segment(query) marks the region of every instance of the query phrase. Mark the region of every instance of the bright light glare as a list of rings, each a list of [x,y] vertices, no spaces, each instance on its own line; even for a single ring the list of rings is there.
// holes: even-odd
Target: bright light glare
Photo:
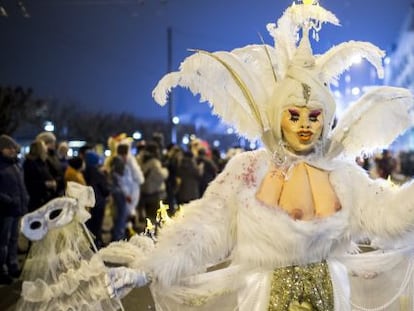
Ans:
[[[353,56],[352,62],[355,64],[360,64],[362,60],[363,59],[359,56],[355,56],[354,58]]]
[[[182,143],[186,145],[188,144],[190,140],[188,136],[189,135],[185,135],[182,139]]]
[[[351,91],[352,95],[356,96],[360,94],[360,92],[361,92],[359,87],[353,87]]]
[[[139,140],[143,137],[142,136],[141,132],[137,131],[135,131],[132,135],[133,139],[138,140]]]
[[[85,145],[86,143],[86,141],[77,140],[73,140],[68,142],[68,146],[71,148],[79,148]]]
[[[54,124],[50,121],[46,121],[44,124],[44,130],[49,132],[53,132],[54,130]]]
[[[334,96],[337,98],[341,98],[342,97],[342,93],[338,90],[335,90],[334,92]]]
[[[176,125],[180,123],[180,120],[178,116],[174,116],[172,119],[172,123]]]

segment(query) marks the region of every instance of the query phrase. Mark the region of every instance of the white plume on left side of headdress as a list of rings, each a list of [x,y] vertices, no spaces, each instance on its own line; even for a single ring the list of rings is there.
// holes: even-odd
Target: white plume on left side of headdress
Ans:
[[[264,105],[270,97],[275,84],[273,68],[270,63],[275,59],[274,47],[262,45],[249,45],[244,47],[235,49],[230,52],[217,52],[211,53],[203,51],[198,51],[184,60],[180,66],[180,70],[166,75],[159,81],[153,92],[153,97],[158,104],[163,105],[167,104],[167,96],[173,87],[180,86],[187,88],[194,94],[200,94],[200,102],[206,101],[213,107],[213,113],[217,114],[224,122],[231,125],[242,135],[249,139],[258,139],[269,126],[263,110]]]

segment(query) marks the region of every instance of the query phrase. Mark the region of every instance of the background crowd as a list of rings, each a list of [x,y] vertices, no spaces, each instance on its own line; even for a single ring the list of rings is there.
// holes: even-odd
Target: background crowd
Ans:
[[[162,136],[154,134],[151,140],[147,141],[142,140],[136,145],[125,133],[108,138],[108,146],[111,151],[110,156],[105,157],[97,151],[93,144],[86,144],[73,153],[69,153],[69,147],[67,141],[58,141],[53,132],[41,132],[31,141],[27,154],[22,154],[20,145],[10,136],[4,134],[0,136],[0,284],[11,284],[14,278],[18,278],[21,270],[18,259],[18,251],[27,253],[29,249],[19,250],[18,241],[21,237],[19,231],[20,217],[41,207],[50,200],[65,194],[66,183],[70,181],[94,187],[96,205],[89,210],[91,217],[86,224],[95,239],[95,244],[99,248],[111,241],[121,240],[144,230],[148,219],[154,223],[161,203],[169,207],[168,212],[171,217],[178,210],[180,205],[201,197],[210,181],[223,169],[226,160],[221,157],[219,151],[211,149],[200,140],[195,139],[185,149],[175,144],[164,146]],[[111,221],[109,238],[104,238],[103,226],[104,218],[109,216]]]
[[[27,154],[21,154],[19,144],[11,137],[4,134],[0,136],[0,284],[9,284],[20,275],[21,265],[18,260],[18,251],[27,253],[29,249],[19,250],[18,241],[21,237],[19,231],[19,221],[24,214],[38,209],[50,200],[65,194],[65,184],[70,181],[94,187],[96,205],[89,210],[91,217],[86,224],[95,239],[95,244],[99,248],[111,241],[123,240],[144,230],[148,219],[154,224],[160,204],[168,206],[168,214],[172,217],[182,204],[201,197],[209,183],[221,172],[229,158],[243,150],[236,148],[228,151],[226,156],[222,156],[218,150],[210,148],[203,140],[193,139],[185,148],[176,144],[164,145],[162,135],[154,134],[151,140],[135,142],[124,134],[109,137],[108,144],[111,154],[106,157],[97,152],[95,146],[87,143],[70,156],[67,141],[58,141],[53,132],[41,132],[32,141]],[[414,153],[405,152],[395,155],[389,150],[384,150],[377,155],[356,159],[361,166],[368,171],[372,178],[383,178],[395,183],[401,183],[414,175]],[[109,232],[103,232],[105,216],[110,218],[111,224]]]

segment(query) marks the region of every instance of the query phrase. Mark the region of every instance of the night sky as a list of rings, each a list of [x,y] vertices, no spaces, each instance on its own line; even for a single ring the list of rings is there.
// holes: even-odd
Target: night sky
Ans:
[[[151,92],[157,82],[167,71],[167,28],[172,27],[173,70],[177,70],[181,61],[190,54],[186,49],[195,48],[211,51],[228,50],[249,44],[260,43],[259,32],[267,43],[274,44],[266,30],[266,24],[277,20],[292,1],[282,0],[81,0],[23,0],[31,17],[24,19],[14,0],[1,0],[9,16],[0,18],[0,85],[32,87],[36,98],[54,98],[95,110],[110,112],[127,112],[143,118],[167,118],[167,108],[158,107],[151,98]],[[343,26],[326,25],[320,33],[320,42],[312,44],[315,52],[324,52],[334,44],[349,40],[370,41],[386,51],[391,52],[413,0],[322,0],[321,4],[336,14]],[[185,92],[174,92],[175,112],[185,120],[184,114],[191,109],[203,115],[209,115],[209,108]]]

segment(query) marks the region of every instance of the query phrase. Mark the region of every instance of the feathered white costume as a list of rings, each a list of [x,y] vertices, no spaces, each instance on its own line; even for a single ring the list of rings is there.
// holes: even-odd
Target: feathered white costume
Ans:
[[[158,310],[330,310],[343,311],[361,310],[398,310],[412,304],[412,268],[406,259],[412,250],[403,249],[357,254],[354,242],[366,237],[392,241],[409,236],[414,228],[414,186],[411,182],[398,188],[386,182],[371,180],[355,162],[356,155],[389,145],[396,137],[413,124],[413,97],[406,89],[380,86],[366,94],[350,107],[332,130],[335,108],[335,102],[328,87],[351,65],[354,56],[361,56],[374,65],[381,77],[383,52],[368,42],[346,42],[332,48],[322,55],[312,55],[308,34],[316,34],[324,22],[338,24],[336,17],[318,5],[306,3],[290,6],[276,24],[267,25],[276,45],[251,45],[228,52],[212,52],[198,51],[183,62],[179,71],[168,74],[159,82],[153,94],[156,101],[163,105],[170,89],[178,85],[188,88],[212,105],[215,113],[249,139],[260,139],[266,148],[239,154],[230,161],[223,172],[211,183],[202,199],[194,201],[183,207],[183,214],[160,232],[158,244],[148,257],[130,261],[129,268],[112,269],[110,275],[115,293],[125,294],[124,288],[141,285],[146,276],[152,280],[151,286]],[[291,153],[281,131],[281,113],[291,105],[321,109],[323,116],[323,133],[315,151],[305,156]],[[387,270],[397,276],[398,287],[388,283]],[[361,280],[368,280],[377,286],[362,290]],[[302,220],[302,208],[310,211],[312,216]],[[298,34],[301,29],[303,36],[298,45]],[[221,267],[207,268],[225,262]]]

